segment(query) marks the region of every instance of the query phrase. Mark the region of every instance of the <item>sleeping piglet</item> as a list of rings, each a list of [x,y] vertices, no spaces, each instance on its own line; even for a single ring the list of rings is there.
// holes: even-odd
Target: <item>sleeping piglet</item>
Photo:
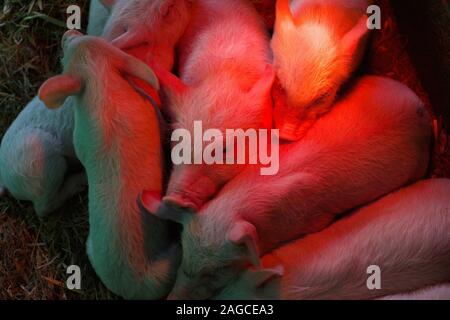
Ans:
[[[443,296],[445,289],[449,298],[449,285],[439,285],[450,280],[450,179],[432,179],[419,182],[387,196],[355,212],[322,231],[285,245],[264,256],[262,260],[263,269],[245,271],[235,282],[220,293],[216,298],[221,299],[350,299],[370,299],[389,295],[404,294],[411,291],[437,285],[433,290],[418,291],[409,297]],[[380,285],[378,289],[369,290],[367,283],[374,284],[368,278],[374,274],[370,266],[380,267]],[[399,299],[401,296],[391,296],[384,299]]]
[[[276,10],[276,20],[273,38],[271,44],[274,55],[274,63],[277,73],[277,81],[273,89],[273,96],[275,101],[274,120],[276,128],[280,129],[280,137],[286,140],[295,141],[301,139],[317,119],[329,111],[341,86],[358,66],[362,58],[368,33],[366,10],[369,0],[293,0],[278,0]]]
[[[167,295],[172,286],[179,257],[170,225],[141,212],[136,203],[137,195],[144,189],[151,190],[160,197],[162,190],[162,163],[160,133],[156,111],[147,99],[138,94],[126,78],[133,77],[143,80],[156,89],[160,86],[154,73],[142,62],[130,56],[99,38],[82,35],[75,31],[67,31],[63,38],[64,56],[64,73],[45,82],[40,89],[39,96],[50,109],[58,108],[69,95],[74,97],[75,126],[74,139],[76,154],[87,171],[89,187],[89,237],[87,243],[87,252],[93,267],[102,281],[112,292],[126,298],[160,299]]]
[[[73,143],[73,130],[74,126],[73,103],[72,99],[67,99],[64,105],[56,111],[47,110],[39,98],[35,97],[25,107],[8,129],[2,140],[0,148],[0,197],[7,191],[17,199],[31,201],[39,219],[57,210],[70,198],[83,190],[86,186],[86,178],[80,167],[79,162],[75,154]],[[99,0],[92,0],[90,4],[88,31],[89,36],[102,34],[104,25],[109,14]]]
[[[428,165],[431,128],[430,120],[419,98],[405,86],[393,80],[377,77],[363,77],[354,84],[348,95],[338,102],[331,112],[316,122],[303,140],[280,146],[280,169],[277,175],[263,177],[255,167],[250,167],[232,180],[197,215],[185,210],[171,211],[162,206],[155,212],[158,216],[176,221],[183,224],[182,241],[183,259],[172,297],[185,298],[209,298],[237,275],[247,263],[259,265],[259,255],[269,251],[283,243],[320,230],[330,224],[336,216],[358,206],[365,204],[424,176]]]
[[[180,71],[181,79],[151,64],[160,80],[168,112],[172,120],[172,128],[178,131],[182,130],[186,135],[171,139],[176,142],[187,136],[198,141],[204,138],[196,133],[196,123],[201,125],[204,133],[211,128],[216,131],[210,138],[210,142],[226,142],[215,151],[215,158],[223,160],[237,149],[228,146],[230,141],[226,136],[226,129],[255,129],[271,127],[271,89],[275,74],[270,64],[271,58],[268,35],[263,22],[251,3],[245,0],[216,1],[212,0],[199,0],[193,3],[191,22],[185,34],[181,39],[179,49]],[[244,169],[244,164],[207,163],[203,158],[203,149],[208,143],[200,141],[200,148],[191,150],[187,161],[176,162],[170,179],[167,193],[163,200],[170,205],[187,208],[198,211],[204,203],[214,196],[227,181]],[[178,155],[173,147],[172,160]]]

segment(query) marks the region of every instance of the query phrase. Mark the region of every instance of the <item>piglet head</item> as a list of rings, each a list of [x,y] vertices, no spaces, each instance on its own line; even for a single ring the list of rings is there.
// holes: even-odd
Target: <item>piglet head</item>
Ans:
[[[348,79],[360,61],[368,32],[367,19],[365,15],[346,33],[342,36],[331,26],[313,19],[308,20],[300,14],[298,19],[294,17],[290,9],[289,0],[278,0],[277,5],[277,10],[275,31],[272,40],[272,47],[274,54],[274,64],[277,71],[278,82],[273,89],[273,96],[275,101],[274,114],[274,123],[276,128],[280,129],[280,137],[286,140],[295,141],[302,138],[318,118],[327,113],[331,109],[339,89],[344,81]]]
[[[183,228],[181,239],[183,251],[182,262],[178,272],[176,283],[168,299],[207,299],[212,297],[237,278],[240,272],[244,270],[248,265],[259,266],[258,236],[255,227],[247,221],[239,220],[235,222],[217,221],[207,214],[196,214],[185,209],[174,210],[162,204],[154,214],[163,219],[168,219],[182,224]],[[145,196],[141,198],[143,207],[147,207],[151,211],[154,207],[151,203],[145,204]]]
[[[85,84],[89,79],[93,80],[100,75],[95,69],[101,65],[107,65],[112,64],[116,71],[128,76],[135,77],[142,80],[151,85],[154,89],[159,89],[159,83],[154,73],[147,65],[115,48],[102,39],[96,37],[86,36],[77,31],[72,30],[66,32],[62,39],[62,44],[64,52],[64,70],[63,74],[51,78],[44,83],[41,87],[38,94],[39,98],[43,101],[47,108],[53,109],[61,106],[67,97],[80,94],[84,91]]]

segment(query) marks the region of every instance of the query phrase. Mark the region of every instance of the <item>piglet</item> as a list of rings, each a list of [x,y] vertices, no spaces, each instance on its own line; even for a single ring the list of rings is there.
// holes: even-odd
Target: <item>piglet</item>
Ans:
[[[46,109],[43,102],[36,96],[25,107],[4,135],[0,148],[0,197],[7,191],[17,199],[31,201],[38,216],[42,218],[58,209],[69,199],[84,189],[87,182],[75,154],[73,143],[73,129],[74,125],[73,102],[71,98],[67,99],[64,105],[56,111],[50,111]],[[88,28],[88,35],[100,35],[110,13],[99,0],[92,0],[90,4],[90,10]]]
[[[273,89],[273,94],[275,102],[274,117],[274,124],[280,131],[280,137],[286,140],[293,141],[301,139],[317,119],[330,111],[337,93],[343,84],[358,66],[362,58],[368,33],[366,10],[368,6],[368,0],[293,0],[277,0],[276,19],[274,34],[271,43],[274,55],[274,63],[277,73],[277,82]]]
[[[172,128],[183,130],[191,139],[202,140],[203,136],[196,133],[195,122],[199,123],[203,132],[213,128],[217,134],[211,137],[211,141],[225,141],[226,129],[251,129],[266,128],[271,126],[271,89],[275,74],[270,64],[271,58],[268,35],[264,24],[252,4],[245,0],[218,1],[214,0],[198,0],[193,4],[191,21],[186,32],[181,39],[179,47],[180,73],[181,79],[153,65],[161,83],[168,113],[172,120]],[[206,201],[213,197],[225,183],[246,167],[242,164],[232,164],[206,163],[203,158],[203,147],[207,144],[200,141],[201,148],[192,150],[188,160],[182,163],[175,163],[164,202],[173,206],[188,208],[198,211]],[[220,150],[216,150],[215,158],[225,160],[235,149],[227,149],[225,144]],[[174,147],[172,151],[172,160],[177,154]]]
[[[411,298],[429,295],[441,295],[446,291],[449,298],[449,285],[439,285],[450,280],[450,179],[433,179],[419,182],[387,196],[367,206],[360,209],[324,230],[283,246],[266,255],[262,259],[263,269],[245,271],[240,278],[216,296],[220,299],[369,299],[391,295],[384,299],[399,299],[408,292],[416,290],[421,291],[407,295]],[[369,290],[367,283],[374,284],[369,278],[374,272],[371,266],[379,267],[381,280],[379,289]],[[420,290],[429,286],[437,286],[432,289]]]
[[[166,70],[172,70],[175,60],[175,48],[186,29],[190,20],[192,4],[193,0],[101,0],[103,4],[111,13],[101,36],[114,45],[139,59],[143,61],[150,55],[160,66]]]
[[[354,84],[349,94],[336,104],[331,112],[316,122],[303,140],[280,146],[280,168],[278,174],[271,176],[262,176],[256,167],[250,167],[227,184],[215,198],[205,205],[197,215],[185,210],[173,213],[162,206],[156,213],[159,217],[172,219],[184,225],[182,235],[183,260],[172,296],[182,298],[207,298],[226,285],[248,263],[258,266],[260,255],[269,251],[283,243],[320,230],[330,224],[336,216],[358,206],[365,204],[424,176],[428,166],[431,129],[430,120],[419,98],[405,86],[393,80],[377,77],[363,77]]]
[[[159,85],[154,73],[142,62],[130,56],[99,38],[86,36],[74,31],[68,31],[64,37],[64,73],[48,80],[40,89],[39,96],[50,109],[58,108],[68,96],[73,96],[75,117],[74,145],[77,155],[87,171],[89,187],[89,237],[87,243],[88,256],[98,276],[111,291],[125,298],[161,299],[167,295],[173,282],[179,256],[169,224],[143,214],[136,204],[137,196],[142,189],[152,190],[155,197],[161,197],[162,187],[162,163],[160,133],[156,111],[148,100],[139,95],[127,80],[128,76],[138,78],[157,89]]]

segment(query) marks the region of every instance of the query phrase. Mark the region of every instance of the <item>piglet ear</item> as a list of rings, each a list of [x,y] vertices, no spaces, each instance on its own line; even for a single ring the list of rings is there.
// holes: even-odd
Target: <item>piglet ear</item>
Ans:
[[[82,85],[81,81],[72,76],[68,75],[59,75],[49,79],[40,87],[38,95],[41,100],[43,101],[47,108],[52,109],[59,108],[64,102],[67,97],[77,94],[81,91]]]
[[[155,90],[159,90],[159,83],[158,79],[152,69],[151,69],[143,62],[129,55],[124,54],[125,58],[124,59],[124,64],[122,67],[122,71],[126,74],[130,76],[135,77],[142,80],[152,86]]]
[[[370,31],[367,24],[368,23],[368,19],[366,15],[363,15],[354,27],[342,38],[339,46],[340,54],[348,63],[347,70],[348,73],[352,72],[356,68],[360,61],[364,53],[363,49],[366,43],[369,31]]]
[[[260,263],[259,255],[258,242],[258,237],[257,232],[255,226],[250,223],[246,221],[240,221],[232,228],[228,236],[228,240],[232,243],[239,246],[244,246],[250,262],[256,267],[259,267]]]

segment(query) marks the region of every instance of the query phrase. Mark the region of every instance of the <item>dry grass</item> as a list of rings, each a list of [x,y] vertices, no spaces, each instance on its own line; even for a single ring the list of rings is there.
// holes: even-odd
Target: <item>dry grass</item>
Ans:
[[[87,199],[85,194],[69,202],[63,209],[42,223],[36,217],[31,206],[27,203],[21,203],[9,198],[0,198],[0,299],[104,299],[115,298],[102,285],[89,265],[85,252],[85,242],[87,235]],[[0,3],[0,138],[25,104],[35,95],[40,84],[50,76],[59,72],[60,39],[65,30],[66,9],[69,4],[79,4],[87,13],[88,1],[84,0],[33,0],[7,0]],[[72,264],[80,265],[82,272],[82,289],[79,293],[65,289],[66,267]],[[85,14],[83,25],[87,22]]]

